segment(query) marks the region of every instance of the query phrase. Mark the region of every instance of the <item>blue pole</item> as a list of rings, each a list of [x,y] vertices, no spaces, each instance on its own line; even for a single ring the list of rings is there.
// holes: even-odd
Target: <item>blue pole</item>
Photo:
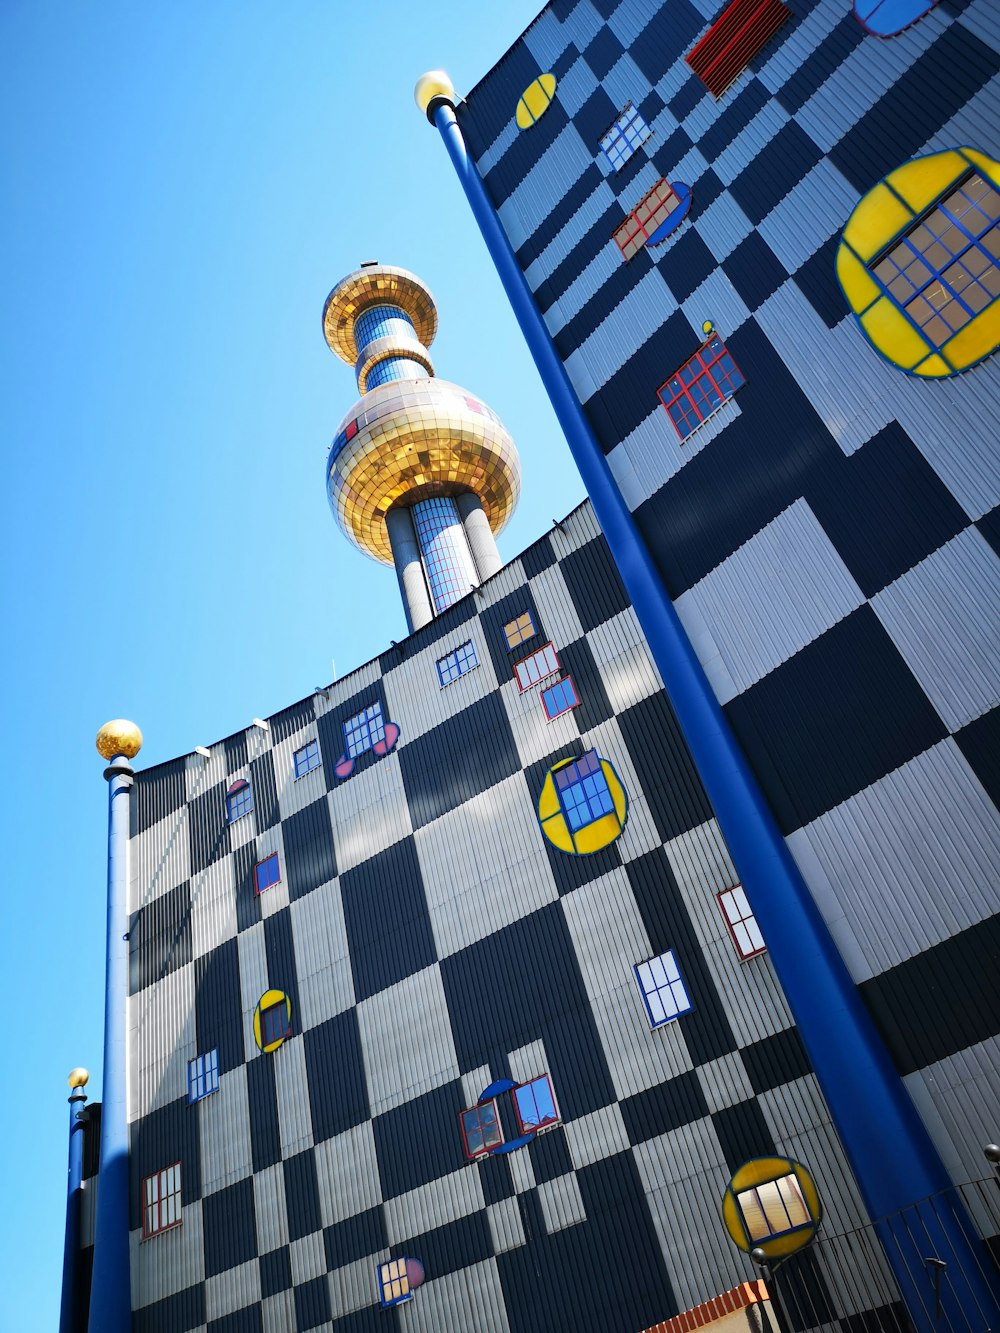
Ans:
[[[86,1311],[81,1306],[80,1273],[82,1180],[83,1182],[83,1151],[86,1095],[84,1087],[88,1077],[85,1070],[74,1070],[70,1077],[69,1120],[67,1205],[59,1333],[86,1333]]]
[[[982,1260],[959,1217],[921,1202],[951,1187],[950,1179],[880,1038],[710,686],[580,404],[474,163],[469,157],[451,98],[438,90],[428,100],[427,115],[439,130],[581,475],[768,946],[769,952],[872,1219],[919,1207],[921,1216],[885,1250],[917,1329],[931,1330],[935,1321],[925,1257],[947,1255],[949,1279],[941,1301],[959,1329],[967,1326],[963,1316],[978,1311],[1000,1315],[1000,1297],[983,1274]]]
[[[129,1247],[129,1173],[126,1107],[126,1068],[125,1011],[127,989],[127,858],[129,822],[129,795],[134,771],[123,754],[116,755],[105,770],[109,788],[105,1022],[100,1154],[95,1230],[94,1263],[90,1307],[90,1333],[131,1333],[131,1309]]]

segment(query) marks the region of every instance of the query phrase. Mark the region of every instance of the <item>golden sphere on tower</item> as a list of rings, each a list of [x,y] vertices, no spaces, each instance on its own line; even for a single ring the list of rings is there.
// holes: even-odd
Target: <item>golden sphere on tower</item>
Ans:
[[[89,1071],[82,1067],[77,1067],[72,1070],[68,1077],[68,1085],[73,1089],[83,1087],[89,1082]]]
[[[96,736],[96,748],[103,758],[109,761],[120,754],[130,760],[136,756],[141,748],[143,739],[141,731],[137,725],[125,719],[114,719],[101,727]]]

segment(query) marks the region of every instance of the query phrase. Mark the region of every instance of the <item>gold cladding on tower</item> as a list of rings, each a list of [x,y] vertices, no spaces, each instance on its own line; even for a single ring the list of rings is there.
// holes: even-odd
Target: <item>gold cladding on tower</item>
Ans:
[[[426,348],[430,345],[437,331],[437,311],[432,297],[426,286],[414,275],[403,269],[384,264],[360,269],[344,278],[328,295],[323,317],[324,334],[331,351],[353,368],[359,354],[354,335],[354,325],[359,314],[368,307],[381,304],[394,304],[404,310],[413,323],[416,337]]]
[[[101,727],[96,736],[96,747],[103,758],[110,760],[121,754],[130,760],[136,756],[141,748],[143,741],[142,733],[137,725],[125,719],[114,719]]]

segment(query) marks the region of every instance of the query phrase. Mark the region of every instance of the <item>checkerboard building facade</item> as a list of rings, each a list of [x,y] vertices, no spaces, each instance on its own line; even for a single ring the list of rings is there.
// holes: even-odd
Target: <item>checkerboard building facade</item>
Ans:
[[[737,875],[588,503],[467,597],[343,681],[210,748],[138,774],[132,795],[129,1035],[133,1302],[138,1333],[295,1329],[594,1330],[636,1333],[757,1276],[721,1228],[720,1199],[733,1172],[750,1158],[778,1154],[807,1163],[821,1189],[825,1231],[846,1236],[869,1223],[766,953],[742,958],[717,901]],[[683,60],[717,14],[715,0],[555,0],[458,109],[461,126],[557,348],[717,695],[956,1185],[983,1176],[982,1145],[997,1138],[1000,802],[1000,564],[997,358],[933,384],[905,375],[876,354],[850,314],[833,269],[841,232],[859,198],[903,161],[960,144],[995,153],[1000,134],[997,13],[986,0],[946,0],[889,41],[867,34],[842,0],[793,0],[791,16],[719,100]],[[594,856],[568,857],[543,837],[535,808],[548,769],[591,748],[613,766],[629,797],[623,834]],[[516,1153],[467,1160],[459,1117],[492,1082],[549,1075],[560,1121]],[[746,382],[695,434],[681,440],[656,392],[701,346],[709,320]],[[810,1270],[816,1324],[843,1330],[894,1305],[890,1278],[851,1283],[830,1254]],[[623,258],[612,233],[661,177],[691,186],[691,211],[666,244]],[[514,661],[551,641],[580,705],[552,721],[513,675]],[[634,968],[672,949],[693,1007],[674,1022],[652,1029]],[[346,721],[376,703],[400,729],[397,748],[337,778]],[[181,1163],[182,1225],[142,1240],[142,1180]],[[405,1306],[380,1308],[378,1265],[405,1254],[423,1262],[428,1280]],[[266,1055],[254,1039],[254,1010],[272,987],[291,1000],[291,1036]],[[652,133],[616,172],[599,141],[630,102]],[[550,107],[526,133],[514,122],[518,97],[546,72],[557,80]],[[188,1103],[188,1063],[217,1050],[218,1091]],[[479,666],[442,686],[436,662],[471,641]],[[252,813],[229,823],[225,793],[243,779],[253,791]],[[503,626],[528,611],[536,634],[511,653]],[[281,880],[258,894],[254,867],[276,852]],[[314,740],[323,762],[296,779],[293,755]]]

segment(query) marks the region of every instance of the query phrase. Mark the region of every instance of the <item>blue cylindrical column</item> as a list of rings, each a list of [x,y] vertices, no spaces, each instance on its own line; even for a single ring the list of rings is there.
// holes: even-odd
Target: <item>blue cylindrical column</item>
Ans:
[[[886,1252],[915,1325],[922,1330],[935,1328],[933,1309],[924,1303],[930,1282],[924,1260],[935,1253],[948,1261],[948,1281],[942,1284],[942,1305],[958,1330],[978,1311],[1000,1314],[1000,1300],[961,1215],[922,1202],[950,1186],[950,1179],[864,1005],[711,688],[581,406],[464,141],[451,100],[438,75],[424,76],[430,89],[425,108],[442,137],[575,460],[766,941],[769,952],[873,1221],[906,1209],[912,1224],[895,1230]]]
[[[69,1121],[67,1202],[59,1333],[85,1333],[87,1325],[86,1310],[81,1307],[80,1276],[81,1216],[83,1168],[83,1148],[86,1094],[84,1089],[89,1076],[86,1070],[76,1069],[70,1074]]]
[[[140,747],[119,729],[105,738],[105,733],[117,724],[110,724],[99,733],[98,747],[111,761],[105,771],[109,795],[104,1052],[99,1177],[97,1188],[94,1258],[90,1308],[91,1333],[131,1333],[131,1310],[129,1246],[129,1174],[126,1093],[127,901],[128,871],[129,796],[133,775],[129,760]],[[116,746],[115,741],[127,747],[127,754]]]

